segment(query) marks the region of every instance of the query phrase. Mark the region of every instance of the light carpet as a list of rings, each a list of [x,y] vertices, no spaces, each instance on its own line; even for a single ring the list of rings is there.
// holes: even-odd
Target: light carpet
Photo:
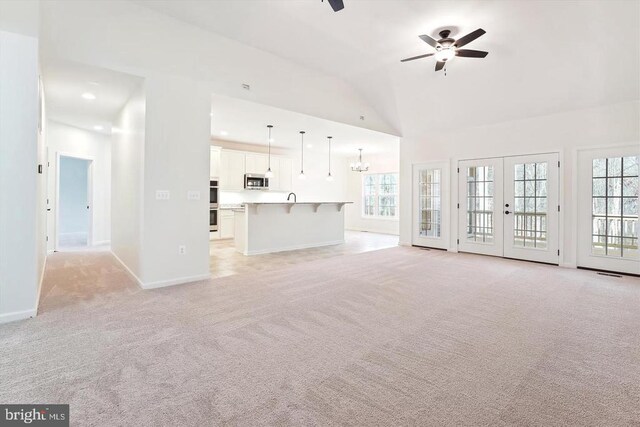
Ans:
[[[171,426],[224,425],[590,425],[595,426],[640,425],[640,279],[604,277],[590,272],[487,257],[400,247],[354,255],[340,256],[259,274],[238,275],[200,283],[142,291],[107,252],[56,254],[49,257],[40,315],[33,319],[0,326],[0,403],[70,403],[72,425]]]

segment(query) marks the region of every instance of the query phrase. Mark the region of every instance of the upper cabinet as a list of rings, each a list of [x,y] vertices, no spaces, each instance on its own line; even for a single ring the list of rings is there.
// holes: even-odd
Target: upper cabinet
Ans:
[[[241,152],[225,150],[222,150],[220,154],[220,180],[219,185],[221,190],[232,191],[240,191],[244,189],[245,159],[245,154]]]
[[[247,153],[245,157],[246,164],[245,173],[252,174],[265,174],[268,168],[268,159],[267,155],[261,154]],[[272,167],[273,170],[273,164]]]
[[[219,186],[222,191],[240,191],[244,190],[244,173],[257,174],[265,174],[269,166],[268,155],[257,153],[251,153],[222,149],[218,147],[211,147],[211,170],[210,174],[211,178],[219,179]],[[270,191],[275,191],[288,192],[292,190],[293,182],[292,159],[287,157],[271,156],[271,169],[274,175],[270,180]]]
[[[274,175],[270,182],[270,189],[274,191],[285,191],[287,192],[292,190],[292,179],[293,175],[292,170],[292,159],[290,158],[280,157],[272,158],[272,170]]]
[[[210,180],[216,180],[220,179],[220,172],[221,174],[220,167],[220,148],[216,147],[210,147]]]

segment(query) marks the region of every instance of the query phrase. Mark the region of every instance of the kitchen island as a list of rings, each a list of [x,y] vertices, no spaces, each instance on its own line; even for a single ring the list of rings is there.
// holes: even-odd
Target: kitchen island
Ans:
[[[247,255],[252,255],[339,244],[344,243],[344,206],[353,202],[304,202],[292,203],[288,202],[276,203],[244,203],[242,209],[235,210],[235,246],[237,251]]]

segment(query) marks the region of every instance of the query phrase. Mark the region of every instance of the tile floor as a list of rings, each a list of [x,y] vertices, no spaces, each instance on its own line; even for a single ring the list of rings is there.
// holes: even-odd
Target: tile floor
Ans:
[[[353,254],[398,246],[398,236],[366,232],[345,231],[345,244],[258,255],[246,256],[236,252],[233,239],[210,241],[210,270],[213,278],[225,277],[237,274],[276,270],[284,267],[320,259],[324,259],[346,254]]]

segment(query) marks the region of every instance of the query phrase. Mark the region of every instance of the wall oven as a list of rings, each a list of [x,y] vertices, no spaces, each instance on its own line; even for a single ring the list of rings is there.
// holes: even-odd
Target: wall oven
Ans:
[[[269,178],[267,178],[263,175],[257,174],[245,174],[244,179],[244,188],[248,190],[268,190],[269,186]]]
[[[210,204],[209,231],[214,232],[218,231],[218,196],[219,188],[217,180],[210,180],[210,191],[209,196]]]

